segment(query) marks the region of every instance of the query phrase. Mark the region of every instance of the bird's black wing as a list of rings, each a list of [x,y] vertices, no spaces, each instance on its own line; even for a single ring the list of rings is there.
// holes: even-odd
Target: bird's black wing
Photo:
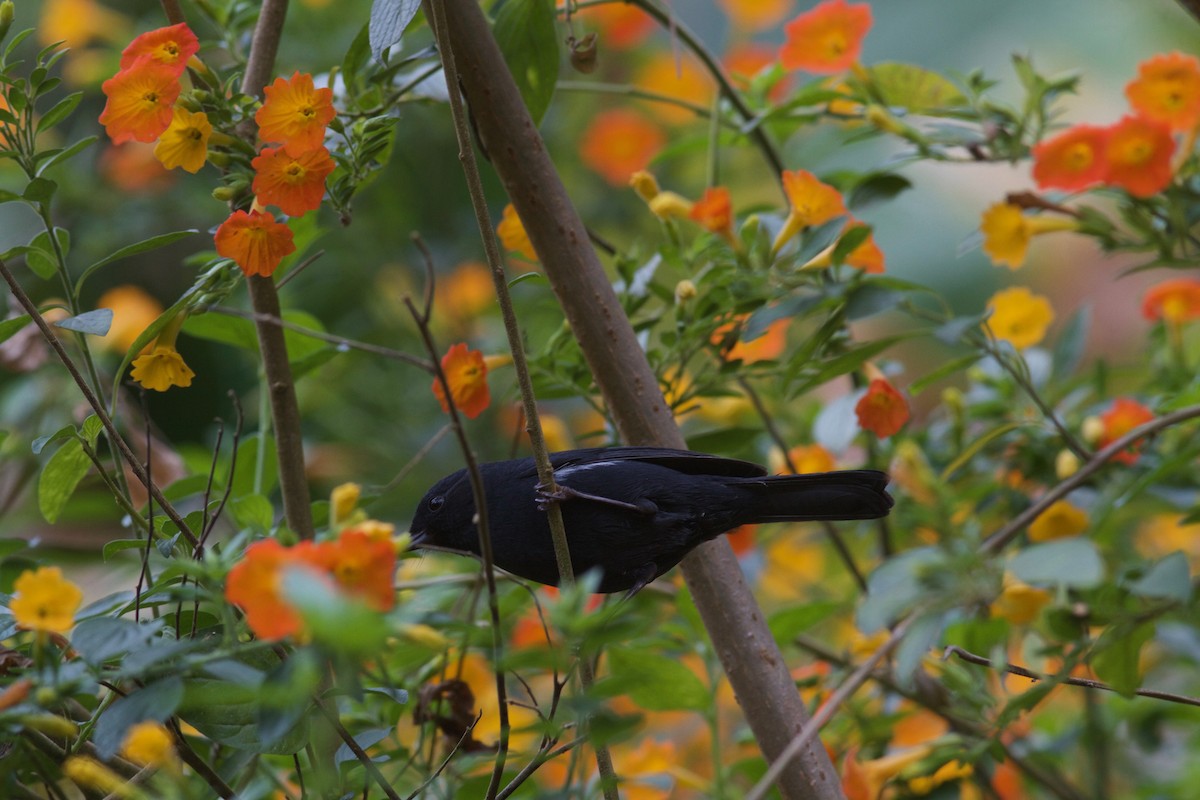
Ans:
[[[557,470],[562,468],[600,462],[635,461],[653,464],[689,475],[706,475],[724,477],[760,477],[767,474],[767,470],[760,465],[750,462],[691,451],[653,447],[622,446],[618,447],[589,448],[558,452],[550,454],[551,465]]]

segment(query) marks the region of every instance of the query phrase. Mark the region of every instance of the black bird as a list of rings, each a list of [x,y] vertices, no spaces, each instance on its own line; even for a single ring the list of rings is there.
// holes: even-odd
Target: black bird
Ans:
[[[677,564],[693,547],[744,524],[782,521],[871,519],[886,516],[894,501],[885,490],[887,474],[869,469],[772,477],[758,464],[689,451],[647,447],[614,447],[563,451],[550,456],[559,493],[553,499],[540,487],[533,458],[481,464],[495,565],[523,578],[554,586],[560,579],[544,507],[552,499],[560,500],[574,571],[578,576],[593,568],[601,569],[599,592],[636,591]],[[460,470],[440,480],[423,498],[412,522],[413,546],[480,555],[473,496],[467,470]]]

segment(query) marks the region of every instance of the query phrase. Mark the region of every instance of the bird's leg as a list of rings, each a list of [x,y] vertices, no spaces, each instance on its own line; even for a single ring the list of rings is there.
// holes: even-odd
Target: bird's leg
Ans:
[[[538,484],[536,488],[536,502],[539,509],[544,511],[551,502],[559,502],[571,499],[581,499],[600,503],[641,514],[651,516],[658,512],[658,506],[651,501],[644,498],[635,503],[630,503],[601,496],[582,492],[560,484],[552,492],[543,484]]]

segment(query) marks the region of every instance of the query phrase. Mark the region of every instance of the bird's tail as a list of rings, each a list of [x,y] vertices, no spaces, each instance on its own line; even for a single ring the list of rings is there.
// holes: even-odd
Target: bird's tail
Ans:
[[[737,480],[736,485],[756,495],[749,524],[782,521],[807,521],[871,519],[886,516],[893,505],[893,498],[885,491],[889,478],[886,473],[873,470],[850,470],[841,471]]]

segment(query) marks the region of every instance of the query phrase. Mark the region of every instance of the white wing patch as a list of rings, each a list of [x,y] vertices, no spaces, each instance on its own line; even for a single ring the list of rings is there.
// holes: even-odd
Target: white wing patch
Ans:
[[[554,470],[555,482],[559,482],[575,473],[620,465],[628,462],[615,460],[604,460],[570,465]]]

